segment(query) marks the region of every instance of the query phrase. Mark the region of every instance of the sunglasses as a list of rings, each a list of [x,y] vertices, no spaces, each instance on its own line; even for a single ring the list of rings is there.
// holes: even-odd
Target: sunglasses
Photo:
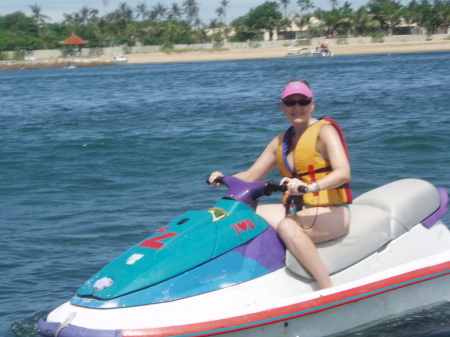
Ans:
[[[292,107],[298,104],[303,107],[307,106],[312,103],[312,99],[303,98],[299,100],[287,99],[283,100],[283,104],[289,107]]]

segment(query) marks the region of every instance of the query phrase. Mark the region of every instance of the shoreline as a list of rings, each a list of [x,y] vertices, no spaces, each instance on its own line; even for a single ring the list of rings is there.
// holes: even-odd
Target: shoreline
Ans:
[[[161,52],[144,54],[127,54],[128,64],[149,63],[189,62],[208,61],[237,60],[269,58],[277,58],[284,57],[289,47],[258,48],[202,51],[177,52],[165,53]],[[342,55],[376,54],[395,53],[426,52],[441,51],[450,51],[450,40],[444,40],[440,41],[401,42],[385,43],[355,44],[334,45],[330,46],[330,50],[337,56]]]
[[[158,63],[191,62],[237,60],[277,58],[284,57],[289,47],[277,47],[234,49],[196,51],[183,51],[161,52],[137,54],[126,54],[125,56],[128,60],[128,64]],[[450,40],[443,40],[439,41],[401,42],[379,43],[330,45],[330,50],[334,52],[335,56],[346,55],[375,54],[407,53],[418,52],[427,52],[450,51]],[[92,58],[74,58],[62,59],[64,58],[30,61],[0,61],[0,70],[28,69],[47,68],[64,68],[69,60],[74,65],[78,67],[112,65],[117,65],[111,61],[111,55],[101,55],[103,56]]]

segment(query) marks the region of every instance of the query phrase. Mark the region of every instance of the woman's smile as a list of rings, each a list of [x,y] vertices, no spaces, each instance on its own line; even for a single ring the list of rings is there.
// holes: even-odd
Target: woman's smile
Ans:
[[[302,108],[304,107],[291,107],[293,108],[286,107],[288,108],[284,111],[288,119],[292,122],[304,122],[310,119],[311,115],[310,108],[308,107]],[[291,110],[293,111],[288,111]]]

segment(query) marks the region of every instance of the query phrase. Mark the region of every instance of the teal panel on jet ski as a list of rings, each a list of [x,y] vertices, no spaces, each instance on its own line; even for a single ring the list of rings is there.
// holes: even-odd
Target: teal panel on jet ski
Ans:
[[[213,220],[212,212],[203,211],[189,211],[160,229],[139,244],[133,247],[106,266],[83,285],[77,292],[77,296],[92,296],[102,299],[110,299],[148,287],[180,274],[197,266],[211,259],[221,255],[250,240],[267,229],[268,225],[262,218],[255,214],[252,208],[242,203],[231,200],[222,199],[215,205],[216,209],[220,209],[224,217]]]
[[[216,229],[212,222],[212,214],[205,211],[189,211],[157,231],[145,240],[124,253],[102,269],[82,286],[76,293],[80,296],[90,295],[103,299],[112,298],[147,287],[174,276],[199,264],[210,259],[213,255],[216,239]]]
[[[115,298],[108,300],[101,300],[76,296],[70,300],[72,304],[86,307],[111,309],[112,308],[138,306],[171,301],[201,294],[220,289],[256,278],[265,275],[270,272],[256,261],[251,259],[245,259],[239,252],[231,251],[213,260],[194,269],[185,272],[173,278],[147,288]]]
[[[255,238],[244,244],[220,256],[172,278],[152,286],[109,300],[101,300],[90,297],[83,297],[75,296],[69,301],[74,305],[86,307],[107,309],[145,305],[172,301],[221,289],[257,278],[267,274],[284,266],[285,248],[274,229],[270,227]]]

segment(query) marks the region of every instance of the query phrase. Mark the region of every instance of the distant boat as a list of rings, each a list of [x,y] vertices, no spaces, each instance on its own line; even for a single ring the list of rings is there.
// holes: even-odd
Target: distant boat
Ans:
[[[72,64],[69,62],[68,62],[66,66],[62,68],[65,69],[75,69],[76,67],[76,66]]]
[[[310,52],[311,56],[316,57],[331,57],[335,54],[326,47],[316,47],[315,49]]]
[[[125,57],[121,54],[114,54],[113,59],[111,60],[113,63],[122,64],[126,64],[128,61],[126,57]]]
[[[288,51],[285,56],[286,57],[295,57],[306,56],[310,56],[311,54],[311,52],[306,47],[298,48],[294,48],[290,47],[288,50]]]

